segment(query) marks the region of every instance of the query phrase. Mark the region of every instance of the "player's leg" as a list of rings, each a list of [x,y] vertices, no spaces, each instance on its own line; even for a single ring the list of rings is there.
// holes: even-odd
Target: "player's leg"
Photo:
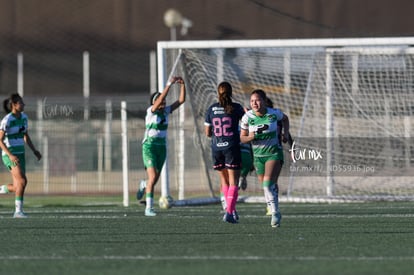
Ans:
[[[12,183],[6,184],[0,186],[0,194],[6,194],[12,192],[14,192],[15,188],[14,189],[13,180]],[[7,155],[3,155],[5,156],[2,156],[2,160],[7,169],[8,169],[10,172],[12,167],[16,166],[16,164],[11,162],[11,161]]]
[[[223,169],[221,170],[217,170],[219,175],[221,191],[220,193],[220,197],[222,208],[225,212],[227,208],[227,198],[229,186],[229,182],[228,171],[227,169]]]
[[[271,199],[269,196],[266,185],[269,185],[269,183],[264,181],[265,173],[265,166],[267,158],[259,157],[255,157],[254,160],[254,167],[255,167],[259,185],[263,187],[264,196],[266,204],[266,215],[271,215],[271,208],[270,203],[271,205]],[[269,175],[268,174],[266,180],[268,181],[269,177]]]
[[[272,227],[276,227],[280,226],[281,215],[280,213],[278,199],[278,187],[277,180],[281,170],[283,161],[279,160],[271,159],[266,162],[265,169],[265,173],[263,183],[263,187],[268,197],[269,201],[270,210],[272,214],[271,225]]]
[[[13,180],[13,187],[11,191],[15,193],[15,208],[14,217],[17,218],[25,218],[27,217],[23,210],[24,193],[27,183],[27,179],[24,172],[24,167],[23,167],[19,165],[14,166],[16,167],[12,167],[11,172]]]
[[[241,152],[239,146],[234,146],[224,151],[225,161],[225,165],[227,169],[229,187],[228,192],[227,199],[226,204],[227,202],[226,221],[228,222],[235,223],[238,219],[238,215],[236,209],[236,204],[238,197],[238,181],[240,176],[241,162]]]
[[[158,180],[164,163],[166,158],[166,147],[162,145],[147,144],[143,144],[143,158],[144,164],[146,168],[147,178],[146,186],[145,190],[146,194],[145,199],[146,197],[146,201],[145,216],[155,216],[156,214],[153,208],[154,198],[154,187]]]
[[[253,164],[252,156],[250,152],[247,152],[242,150],[241,152],[242,164],[239,181],[238,185],[239,189],[246,190],[247,186],[247,180],[246,178],[251,169],[251,168]]]
[[[24,154],[17,155],[19,162],[17,163],[12,162],[7,155],[3,156],[3,161],[6,167],[10,170],[12,177],[12,184],[4,185],[0,187],[1,193],[5,193],[14,192],[15,194],[15,208],[14,217],[19,218],[25,218],[27,217],[23,210],[23,205],[24,193],[27,183],[27,179],[25,173],[25,159]]]
[[[229,186],[227,198],[227,215],[231,215],[233,216],[233,220],[237,221],[239,218],[238,214],[236,210],[236,205],[238,197],[238,187],[236,183],[237,183],[240,176],[240,170],[232,169],[228,169],[229,179]]]
[[[220,183],[220,199],[222,207],[225,213],[227,208],[227,203],[226,203],[229,185],[229,181],[227,169],[225,167],[225,159],[222,151],[218,151],[213,149],[212,151],[213,169],[218,172]]]
[[[147,167],[146,172],[147,170],[147,174],[146,195],[146,202],[145,215],[148,216],[155,216],[156,214],[153,208],[154,200],[154,188],[157,181],[158,181],[159,175],[156,168],[154,167]]]

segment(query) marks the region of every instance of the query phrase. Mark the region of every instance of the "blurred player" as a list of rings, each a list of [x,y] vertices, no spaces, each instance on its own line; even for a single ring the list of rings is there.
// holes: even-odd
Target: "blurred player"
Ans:
[[[0,127],[0,147],[2,151],[2,159],[4,164],[11,173],[12,177],[12,183],[7,185],[0,186],[0,194],[5,194],[11,192],[15,192],[15,211],[13,217],[16,218],[27,218],[27,216],[23,210],[24,192],[27,185],[27,181],[25,165],[25,142],[29,147],[39,161],[42,157],[40,153],[34,146],[28,133],[28,119],[27,114],[23,113],[25,105],[22,98],[19,94],[12,94],[8,99],[4,100],[4,109],[7,115],[1,120]]]
[[[180,77],[173,77],[167,84],[162,93],[156,93],[151,96],[150,102],[151,106],[147,110],[145,120],[146,129],[144,139],[142,145],[142,153],[144,165],[147,173],[147,181],[142,181],[137,192],[137,199],[140,200],[146,191],[146,203],[145,216],[156,216],[156,213],[153,208],[154,192],[154,188],[159,178],[161,171],[166,159],[166,151],[167,153],[166,143],[168,123],[168,118],[170,114],[185,102],[186,90],[184,80]],[[170,88],[174,83],[180,84],[180,92],[178,100],[170,105],[166,106],[166,101],[165,99],[169,92]]]
[[[253,162],[253,157],[252,148],[250,143],[240,143],[241,153],[242,165],[240,177],[238,187],[244,191],[247,187],[247,181],[246,176],[247,178],[248,173],[254,169]]]

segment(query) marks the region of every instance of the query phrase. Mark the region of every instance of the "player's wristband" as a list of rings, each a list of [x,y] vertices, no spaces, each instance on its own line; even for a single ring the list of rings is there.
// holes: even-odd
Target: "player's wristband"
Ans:
[[[166,86],[171,86],[172,84],[172,82],[170,81],[168,82],[167,82]]]

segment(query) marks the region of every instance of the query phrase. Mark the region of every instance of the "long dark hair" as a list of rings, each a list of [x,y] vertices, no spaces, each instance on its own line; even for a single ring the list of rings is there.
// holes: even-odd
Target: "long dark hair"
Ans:
[[[16,94],[11,94],[9,98],[5,99],[3,102],[3,106],[4,110],[6,113],[10,113],[12,110],[12,104],[15,104],[22,100],[22,98],[19,94],[15,93]]]
[[[224,111],[228,114],[231,114],[233,110],[232,99],[232,87],[230,83],[226,82],[221,82],[218,86],[217,91],[218,89],[219,104],[226,110]]]

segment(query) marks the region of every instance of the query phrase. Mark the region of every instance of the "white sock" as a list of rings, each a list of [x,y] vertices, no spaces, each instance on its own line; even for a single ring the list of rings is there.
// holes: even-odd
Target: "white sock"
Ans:
[[[15,203],[15,212],[23,212],[23,198],[16,198]]]
[[[153,207],[153,198],[148,196],[147,198],[146,196],[146,209],[154,208]]]
[[[267,187],[263,187],[264,191],[264,193],[267,204],[270,208],[272,214],[274,214],[278,212],[279,211],[278,206],[278,191],[275,184],[272,185]]]

